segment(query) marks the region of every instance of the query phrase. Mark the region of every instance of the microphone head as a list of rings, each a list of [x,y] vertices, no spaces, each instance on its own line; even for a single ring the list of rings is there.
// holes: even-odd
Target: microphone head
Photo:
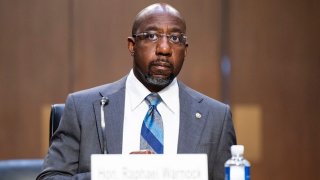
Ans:
[[[108,98],[103,96],[101,100],[101,105],[105,105],[108,104],[109,100]]]

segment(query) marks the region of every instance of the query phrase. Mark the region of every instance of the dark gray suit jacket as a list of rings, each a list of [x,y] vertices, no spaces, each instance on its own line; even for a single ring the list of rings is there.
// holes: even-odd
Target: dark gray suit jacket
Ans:
[[[52,138],[52,143],[43,164],[43,170],[37,179],[90,179],[90,160],[91,154],[96,154],[103,153],[103,140],[100,122],[100,101],[102,96],[109,97],[109,103],[105,107],[107,152],[111,154],[120,154],[122,150],[123,122],[124,116],[125,86],[126,76],[117,82],[70,94],[67,99],[64,113],[59,126]],[[231,157],[230,152],[230,146],[236,143],[236,139],[230,112],[229,106],[210,98],[191,89],[178,80],[180,104],[180,121],[178,145],[178,153],[206,153],[208,156],[209,179],[220,180],[224,180],[224,162]],[[200,113],[202,118],[196,118],[195,113]]]

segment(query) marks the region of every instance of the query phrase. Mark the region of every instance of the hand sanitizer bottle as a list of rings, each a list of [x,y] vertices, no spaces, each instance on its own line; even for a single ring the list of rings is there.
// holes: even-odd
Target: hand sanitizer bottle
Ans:
[[[231,147],[231,151],[232,157],[228,160],[225,163],[225,180],[250,180],[250,163],[243,157],[244,151],[244,146],[242,145],[232,145]]]

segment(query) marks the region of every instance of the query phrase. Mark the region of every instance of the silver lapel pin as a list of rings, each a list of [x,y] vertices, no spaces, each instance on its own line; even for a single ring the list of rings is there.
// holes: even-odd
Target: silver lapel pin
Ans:
[[[195,116],[198,120],[199,119],[203,116],[198,112],[195,114]]]

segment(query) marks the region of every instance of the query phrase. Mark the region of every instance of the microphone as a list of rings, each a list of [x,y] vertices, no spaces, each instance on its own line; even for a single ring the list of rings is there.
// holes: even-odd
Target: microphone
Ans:
[[[104,106],[108,104],[109,103],[109,99],[108,98],[103,96],[101,99],[100,103],[101,105],[101,125],[103,137],[102,136],[103,144],[103,153],[106,154],[107,154],[106,141],[105,123],[104,110]]]

